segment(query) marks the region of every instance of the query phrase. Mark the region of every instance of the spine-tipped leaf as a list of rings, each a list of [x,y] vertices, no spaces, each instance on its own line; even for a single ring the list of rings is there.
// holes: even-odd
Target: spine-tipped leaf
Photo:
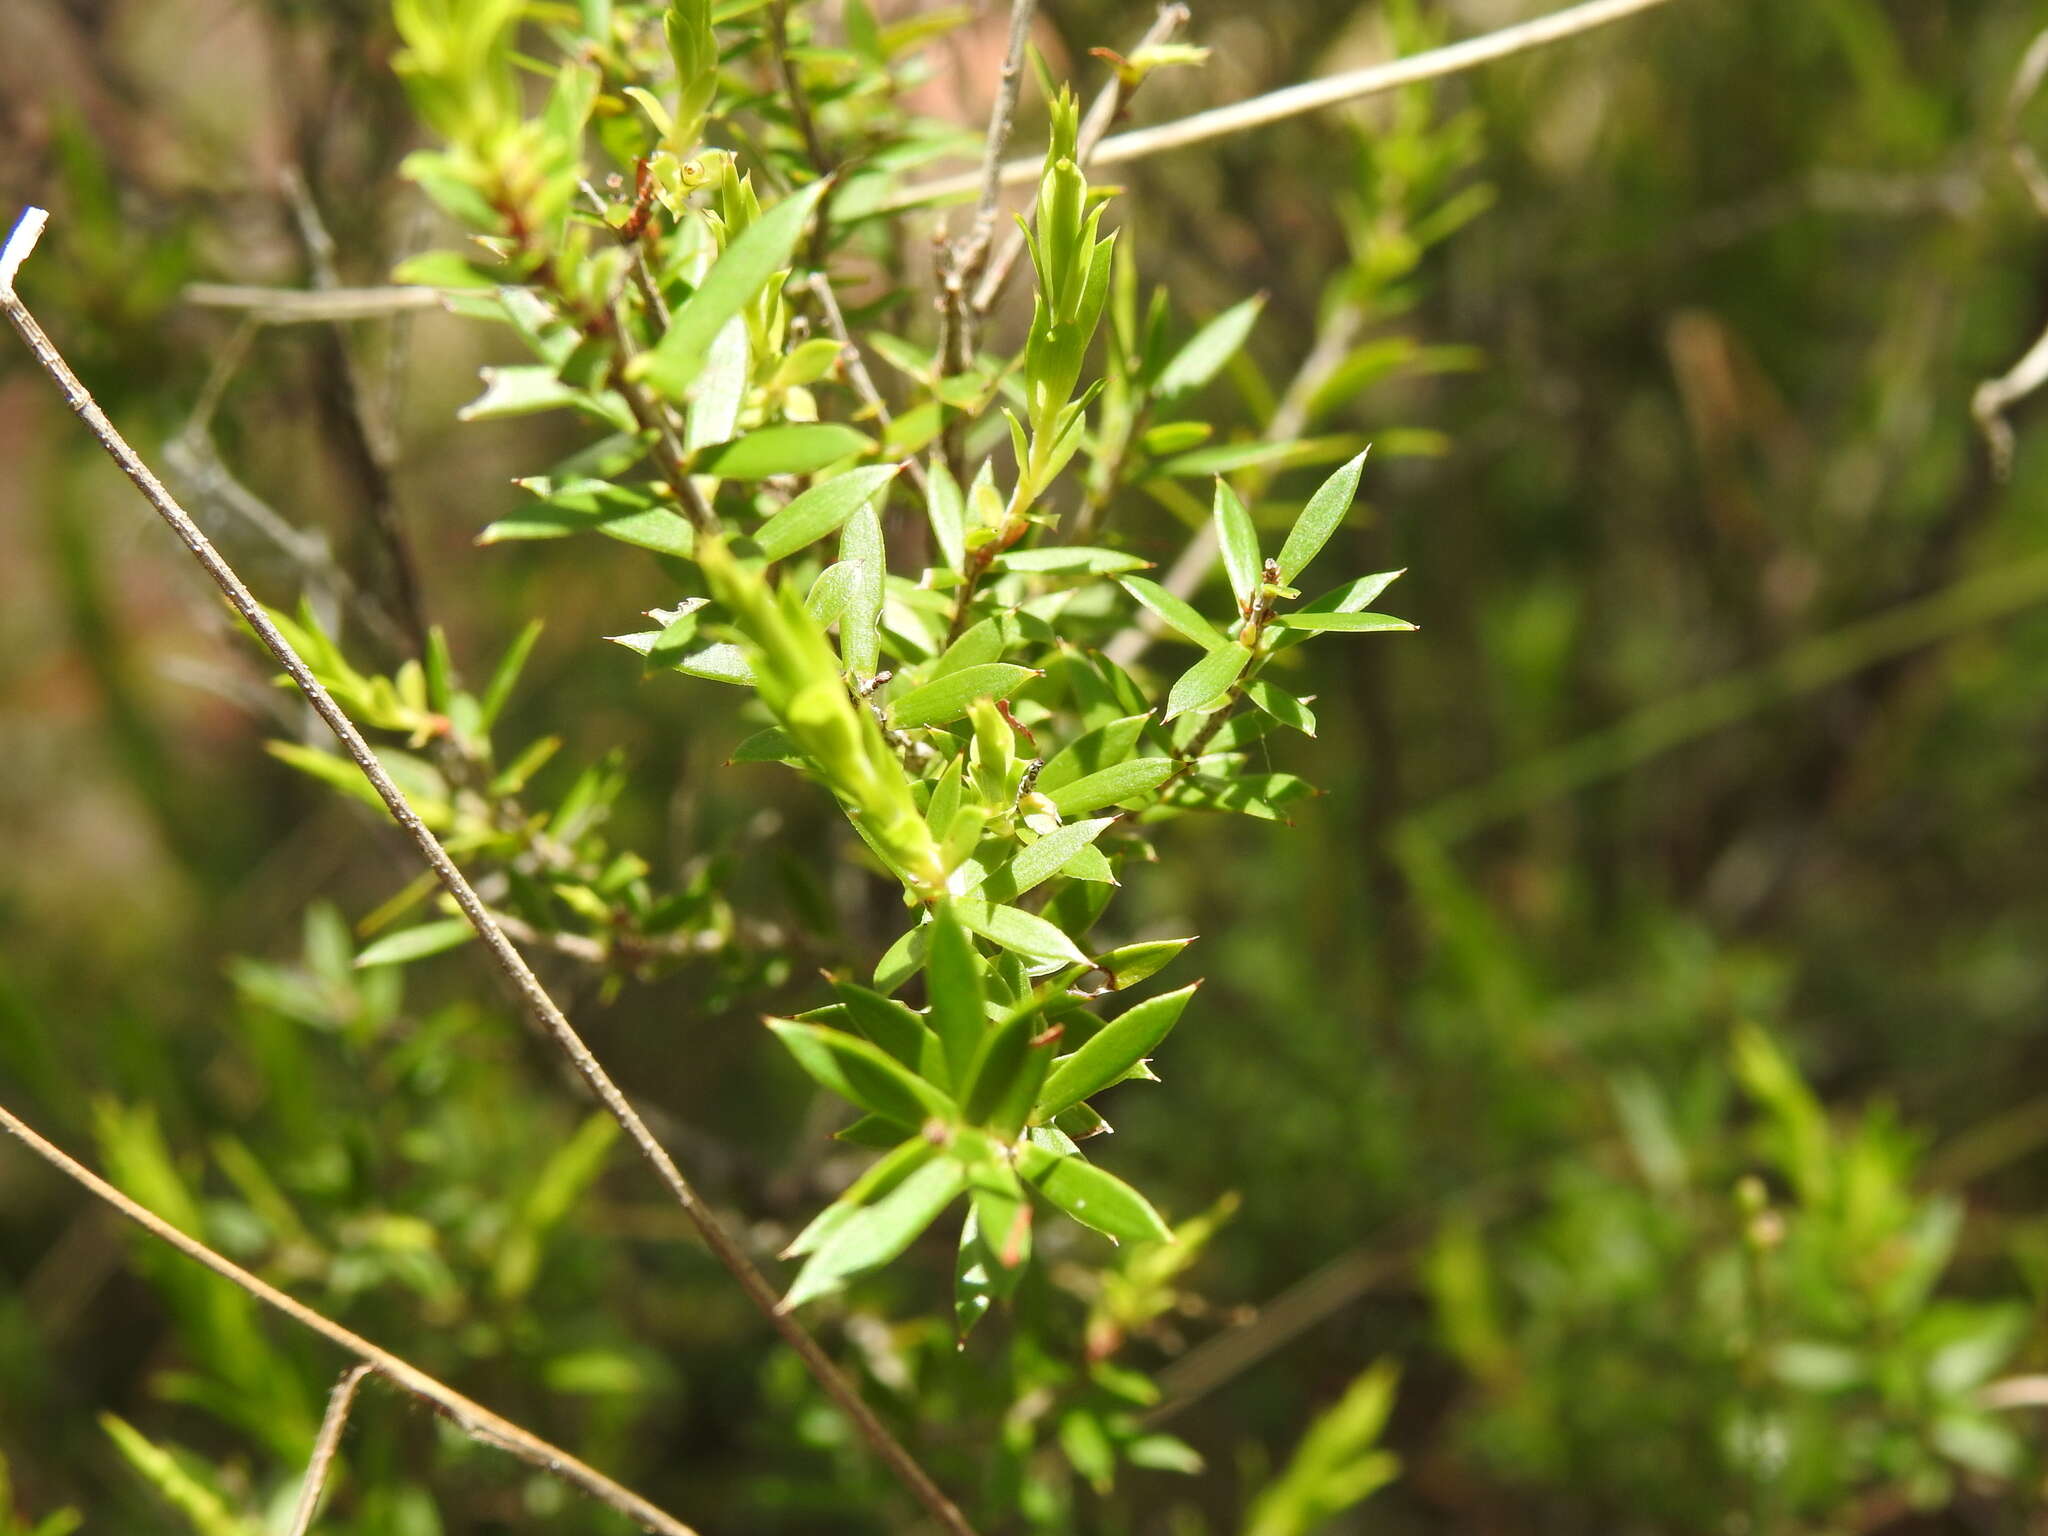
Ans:
[[[787,1020],[770,1019],[768,1024],[810,1077],[860,1107],[913,1130],[929,1119],[953,1120],[958,1112],[949,1097],[905,1068],[878,1046],[845,1032]]]
[[[1289,586],[1322,548],[1346,516],[1355,497],[1369,447],[1340,467],[1313,495],[1291,529],[1276,559],[1281,584]]]
[[[1119,1241],[1172,1241],[1172,1231],[1148,1201],[1129,1185],[1074,1153],[1060,1154],[1033,1141],[1019,1147],[1017,1170],[1057,1207],[1082,1224]]]
[[[1156,1049],[1176,1023],[1200,982],[1141,1002],[1111,1021],[1054,1069],[1041,1093],[1036,1117],[1045,1121],[1121,1079]]]

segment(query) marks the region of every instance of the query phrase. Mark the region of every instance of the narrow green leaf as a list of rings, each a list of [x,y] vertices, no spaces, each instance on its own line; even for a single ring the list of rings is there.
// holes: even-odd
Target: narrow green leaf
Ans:
[[[1284,724],[1312,737],[1316,735],[1316,720],[1306,701],[1276,686],[1268,680],[1261,678],[1245,683],[1243,691],[1257,708]]]
[[[899,1134],[890,1144],[886,1155],[872,1163],[833,1203],[820,1212],[778,1256],[785,1259],[801,1257],[819,1249],[864,1205],[870,1204],[891,1192],[922,1166],[939,1155],[939,1147],[921,1135],[904,1140]]]
[[[962,1101],[963,1115],[969,1125],[985,1126],[1004,1101],[1017,1097],[1012,1091],[1027,1068],[1029,1057],[1038,1056],[1037,1068],[1041,1078],[1050,1065],[1052,1050],[1049,1044],[1033,1050],[1031,1042],[1045,1026],[1036,1007],[1023,1007],[984,1033],[970,1070]]]
[[[728,441],[734,434],[750,385],[751,342],[744,317],[735,317],[721,329],[707,356],[706,363],[693,388],[685,422],[684,445],[689,453]]]
[[[1048,794],[1085,776],[1119,764],[1128,759],[1151,718],[1150,714],[1135,714],[1108,723],[1077,738],[1045,764],[1037,781],[1038,791]]]
[[[1170,721],[1182,714],[1212,707],[1220,702],[1240,677],[1251,659],[1251,652],[1243,646],[1233,644],[1210,652],[1178,678],[1169,692],[1163,720]]]
[[[1107,806],[1127,801],[1155,790],[1174,774],[1176,766],[1171,758],[1149,757],[1132,760],[1088,775],[1053,791],[1049,797],[1063,818],[1078,817]]]
[[[389,934],[366,947],[355,957],[354,966],[358,969],[409,962],[453,949],[476,937],[475,930],[465,917],[451,917]]]
[[[1121,1014],[1057,1066],[1043,1088],[1035,1116],[1045,1121],[1123,1078],[1133,1066],[1152,1053],[1171,1030],[1199,985],[1199,981],[1176,991],[1145,1000]]]
[[[704,679],[751,687],[755,679],[742,647],[720,641],[667,662],[668,669]],[[612,641],[645,656],[652,652],[662,638],[660,630],[606,637]]]
[[[1214,650],[1231,644],[1230,640],[1186,602],[1147,578],[1126,575],[1118,578],[1120,585],[1134,598],[1167,625],[1185,638],[1209,650]]]
[[[848,1021],[863,1035],[912,1071],[923,1072],[925,1046],[934,1038],[923,1020],[906,1005],[852,982],[834,981],[834,991],[846,1008]]]
[[[806,760],[791,738],[781,728],[771,727],[758,732],[742,741],[727,760],[730,765],[777,762],[801,766]]]
[[[965,574],[965,501],[960,487],[939,457],[934,455],[928,470],[928,514],[936,542],[948,568],[956,574]]]
[[[1000,614],[971,625],[943,651],[928,673],[926,681],[930,682],[957,672],[996,661],[1014,641],[1016,625],[1013,615]]]
[[[1227,309],[1204,325],[1162,370],[1152,392],[1160,399],[1167,402],[1205,386],[1242,347],[1266,302],[1265,294],[1258,294]]]
[[[1032,1208],[1012,1172],[1007,1187],[992,1178],[977,1176],[970,1179],[970,1209],[963,1224],[956,1268],[955,1310],[957,1337],[962,1343],[995,1302],[1013,1294],[1022,1276],[1030,1247]]]
[[[533,619],[526,624],[505,652],[493,674],[480,703],[480,717],[483,728],[487,731],[495,724],[508,700],[543,629],[543,620]]]
[[[956,1108],[944,1094],[909,1071],[880,1048],[866,1040],[844,1032],[788,1020],[772,1019],[765,1021],[809,1075],[824,1086],[863,1108],[914,1130],[930,1118],[952,1120]]]
[[[821,571],[805,598],[805,607],[819,626],[824,628],[840,621],[845,612],[851,590],[859,576],[858,565],[836,561]]]
[[[857,468],[813,487],[796,497],[756,530],[751,538],[764,560],[777,561],[835,531],[855,513],[875,500],[904,466],[895,464]]]
[[[1212,514],[1226,571],[1241,611],[1248,612],[1261,583],[1262,565],[1256,532],[1251,516],[1241,500],[1221,476],[1216,479]]]
[[[1363,610],[1406,571],[1396,570],[1355,578],[1299,606],[1298,612],[1357,612]]]
[[[841,529],[840,564],[855,568],[858,572],[839,622],[842,661],[849,673],[860,679],[871,679],[880,668],[880,629],[886,589],[886,550],[879,515],[871,503],[856,510]]]
[[[1346,433],[1278,442],[1258,440],[1210,444],[1157,463],[1147,471],[1148,478],[1205,478],[1218,474],[1230,474],[1258,466],[1269,470],[1338,461],[1353,453],[1361,440],[1357,434]]]
[[[787,1311],[842,1287],[848,1278],[883,1265],[900,1254],[965,1190],[966,1171],[950,1158],[926,1163],[883,1199],[856,1212],[813,1254],[782,1301],[779,1310]]]
[[[987,1023],[984,1007],[983,964],[961,919],[956,901],[941,902],[930,926],[930,943],[925,965],[929,1000],[929,1024],[941,1041],[951,1086],[965,1084]]]
[[[1354,500],[1369,447],[1338,469],[1312,496],[1288,534],[1277,559],[1281,584],[1292,586],[1299,574],[1323,547],[1347,514]]]
[[[1007,551],[995,558],[995,569],[1010,572],[1056,574],[1116,574],[1150,568],[1154,563],[1124,552],[1085,546],[1057,546],[1049,548]]]
[[[1114,817],[1065,823],[1022,849],[1006,864],[990,875],[979,894],[987,900],[1009,903],[1063,870],[1076,855],[1089,846],[1115,821]]]
[[[213,1489],[195,1477],[176,1457],[151,1441],[113,1413],[101,1413],[99,1421],[102,1429],[113,1441],[122,1455],[165,1501],[180,1512],[198,1536],[250,1536],[250,1527],[231,1512]]]
[[[834,1139],[877,1150],[887,1150],[896,1146],[903,1138],[904,1129],[900,1124],[885,1117],[872,1114],[864,1114],[850,1125],[834,1134]]]
[[[900,729],[943,724],[962,717],[975,700],[983,698],[1005,698],[1038,674],[1035,670],[1006,663],[990,663],[962,669],[908,691],[890,703],[887,710],[891,726]]]
[[[542,477],[516,482],[542,499],[535,505],[528,506],[488,525],[476,538],[479,544],[567,537],[580,532],[593,532],[660,553],[689,558],[695,549],[694,531],[677,507],[659,501],[650,489],[585,479],[554,483]]]
[[[588,391],[576,389],[562,382],[554,367],[544,364],[522,364],[481,368],[484,392],[455,413],[464,422],[502,419],[561,408],[591,409],[593,397]]]
[[[909,929],[895,940],[877,963],[873,976],[875,988],[885,995],[892,994],[899,989],[924,966],[929,950],[932,929],[929,924],[920,924]]]
[[[1096,967],[1109,976],[1111,990],[1126,989],[1148,979],[1176,958],[1195,939],[1189,938],[1143,942],[1119,948],[1097,958]]]
[[[759,479],[780,475],[808,475],[842,459],[873,450],[873,439],[850,427],[832,423],[780,424],[751,432],[738,439],[707,450],[695,467],[701,473],[731,479]]]
[[[1019,1146],[1017,1170],[1056,1206],[1081,1223],[1120,1241],[1173,1241],[1173,1233],[1143,1196],[1119,1179],[1073,1153],[1059,1155],[1034,1140]]]
[[[1389,615],[1367,612],[1304,612],[1277,615],[1272,621],[1283,628],[1313,632],[1357,632],[1412,631],[1417,627],[1412,623]]]
[[[1017,908],[964,897],[955,902],[961,922],[976,933],[1030,961],[1051,965],[1059,963],[1090,964],[1089,958],[1064,931],[1044,919]]]
[[[1268,820],[1285,821],[1284,806],[1315,793],[1312,785],[1295,775],[1283,773],[1242,774],[1226,779],[1199,777],[1182,782],[1169,798],[1172,804],[1189,808],[1231,812]]]
[[[777,272],[788,266],[810,217],[830,183],[822,179],[771,208],[734,239],[709,270],[700,286],[675,312],[659,344],[629,365],[632,373],[672,400],[685,400],[703,367],[718,332],[756,297]]]

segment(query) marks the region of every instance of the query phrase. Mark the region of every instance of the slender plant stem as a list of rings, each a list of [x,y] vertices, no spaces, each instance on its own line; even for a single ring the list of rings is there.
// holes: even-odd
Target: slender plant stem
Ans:
[[[357,1390],[374,1369],[367,1362],[352,1367],[342,1375],[332,1392],[315,1442],[287,1536],[307,1536],[319,1506]]]
[[[894,420],[891,411],[874,380],[861,349],[851,335],[828,274],[822,269],[811,274],[806,285],[818,302],[821,315],[829,333],[840,345],[847,379],[885,433]],[[907,470],[921,497],[929,498],[928,477],[923,464],[913,457],[907,460]]]
[[[777,69],[789,106],[813,169],[821,177],[830,175],[834,166],[820,136],[810,104],[790,52],[787,21],[789,0],[772,0],[768,10],[769,27]]]
[[[999,210],[1005,168],[1002,157],[1011,133],[1020,92],[1024,61],[1038,0],[1013,0],[1007,46],[996,98],[985,139],[983,164],[978,180],[979,194],[975,215],[967,240],[954,251],[954,266],[964,287],[971,286],[982,270],[989,253]],[[1030,162],[1035,177],[1039,162]]]
[[[260,602],[109,420],[15,291],[15,277],[48,220],[43,209],[26,210],[0,253],[0,308],[89,431],[158,512],[326,723],[478,934],[496,967],[528,1010],[663,1180],[711,1251],[906,1488],[955,1536],[973,1536],[963,1515],[862,1399],[857,1388],[802,1325],[779,1307],[776,1291],[694,1188],[552,998],[433,832],[427,828],[354,725],[271,620]]]
[[[287,1317],[339,1347],[390,1382],[435,1407],[473,1439],[502,1450],[581,1489],[595,1499],[662,1536],[696,1536],[694,1530],[560,1448],[499,1415],[252,1274],[134,1200],[36,1132],[6,1107],[0,1104],[0,1126],[36,1154],[134,1224]]]
[[[1335,105],[1460,72],[1554,43],[1666,4],[1670,0],[1587,0],[1581,4],[1471,39],[1401,59],[1291,86],[1164,124],[1111,137],[1098,146],[1093,162],[1099,166],[1124,163],[1248,130]],[[890,212],[956,200],[984,185],[983,175],[961,175],[909,186],[884,203],[878,212]],[[1039,175],[1040,162],[1021,158],[1001,165],[998,176],[1002,185],[1028,184]]]
[[[940,320],[936,367],[942,380],[967,372],[977,349],[977,316],[969,296],[988,259],[1000,204],[1002,159],[1012,128],[1037,0],[1012,0],[1008,41],[997,92],[985,138],[977,208],[967,236],[960,241],[940,240],[935,248],[935,273]],[[942,404],[939,446],[942,459],[954,478],[965,483],[964,420]]]

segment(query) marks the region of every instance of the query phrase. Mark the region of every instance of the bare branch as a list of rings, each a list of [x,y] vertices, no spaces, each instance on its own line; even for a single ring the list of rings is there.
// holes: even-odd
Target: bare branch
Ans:
[[[435,1407],[472,1438],[505,1451],[574,1485],[595,1499],[662,1536],[697,1536],[689,1527],[570,1454],[499,1415],[252,1274],[135,1201],[33,1130],[1,1104],[0,1125],[37,1155],[133,1223],[268,1306],[339,1347],[390,1382]],[[5,269],[0,267],[0,294],[13,301]],[[314,1467],[309,1467],[309,1486],[320,1468],[317,1444]],[[329,1425],[323,1424],[321,1438],[327,1440]],[[336,1416],[331,1402],[328,1418]]]
[[[808,287],[817,300],[828,332],[840,345],[847,378],[880,427],[885,430],[892,424],[892,413],[867,367],[864,355],[851,335],[827,273],[820,269],[808,278]],[[913,457],[907,461],[909,474],[921,496],[928,496],[928,478],[922,463]]]
[[[371,1365],[364,1363],[353,1367],[342,1375],[332,1393],[319,1430],[291,1522],[286,1536],[307,1536],[321,1500],[355,1396],[362,1383],[372,1372]]]
[[[109,420],[14,290],[14,277],[48,221],[42,209],[28,209],[0,252],[0,307],[84,425],[180,539],[267,650],[306,696],[478,934],[493,962],[541,1029],[545,1031],[660,1177],[716,1257],[893,1473],[944,1527],[958,1536],[973,1536],[966,1519],[864,1401],[856,1388],[800,1323],[779,1308],[776,1291],[694,1188],[539,980],[435,834],[427,828],[354,725],[272,621],[260,602]]]
[[[181,293],[185,302],[202,307],[246,310],[260,324],[330,323],[383,318],[412,311],[445,307],[447,293],[434,287],[396,285],[371,288],[336,288],[322,292],[276,287],[198,283],[187,285]]]
[[[974,220],[967,241],[954,251],[954,270],[959,274],[963,287],[971,285],[987,259],[1000,206],[1000,187],[1010,179],[1001,158],[1009,140],[1020,92],[1022,68],[1038,0],[1012,0],[1009,37],[997,94],[985,139],[983,164],[978,181],[980,191]],[[1028,161],[1029,173],[1021,179],[1028,181],[1038,174],[1040,161]]]
[[[835,167],[823,144],[808,98],[790,51],[787,21],[789,0],[772,0],[767,13],[775,63],[789,107],[813,169],[820,177],[829,176]]]
[[[1582,4],[1439,49],[1289,87],[1164,124],[1119,135],[1101,142],[1093,158],[1096,166],[1125,163],[1425,81],[1454,74],[1554,43],[1666,4],[1669,0],[1586,0]],[[982,176],[961,175],[910,186],[886,201],[878,211],[891,212],[959,199],[982,185]],[[1039,161],[1018,158],[1001,166],[998,178],[1003,185],[1029,184],[1040,173]]]

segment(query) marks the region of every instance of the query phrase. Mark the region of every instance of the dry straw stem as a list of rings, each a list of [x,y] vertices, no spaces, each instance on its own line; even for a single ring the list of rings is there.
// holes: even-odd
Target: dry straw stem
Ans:
[[[355,726],[273,623],[238,575],[112,424],[15,292],[15,278],[48,221],[43,209],[27,208],[0,253],[0,308],[86,427],[178,537],[334,734],[482,940],[488,955],[539,1026],[547,1033],[661,1178],[714,1255],[907,1489],[953,1536],[973,1536],[964,1517],[861,1398],[858,1391],[801,1324],[777,1308],[777,1293],[693,1187],[557,1005],[434,834],[426,827]],[[659,1529],[683,1530],[671,1521]]]
[[[319,1429],[298,1500],[286,1536],[307,1536],[321,1500],[355,1396],[363,1382],[373,1371],[368,1363],[357,1365],[344,1373],[333,1390]]]
[[[1110,137],[1097,146],[1092,162],[1099,166],[1119,164],[1260,127],[1320,109],[1453,74],[1566,39],[1666,4],[1670,0],[1588,0],[1580,5],[1424,53],[1296,85],[1166,123]],[[896,211],[956,199],[983,185],[979,174],[936,180],[907,188],[884,205],[884,211]],[[1028,184],[1039,176],[1041,161],[1017,158],[1001,166],[998,178],[1003,185]]]
[[[696,1536],[694,1530],[566,1452],[492,1411],[245,1270],[144,1207],[34,1131],[7,1108],[0,1105],[0,1126],[61,1172],[141,1228],[274,1309],[356,1357],[363,1366],[436,1408],[473,1439],[500,1449],[575,1486],[602,1503],[663,1536]],[[341,1433],[332,1401],[308,1474],[309,1487],[325,1475],[320,1446]],[[326,1461],[331,1461],[334,1447],[326,1445]]]

